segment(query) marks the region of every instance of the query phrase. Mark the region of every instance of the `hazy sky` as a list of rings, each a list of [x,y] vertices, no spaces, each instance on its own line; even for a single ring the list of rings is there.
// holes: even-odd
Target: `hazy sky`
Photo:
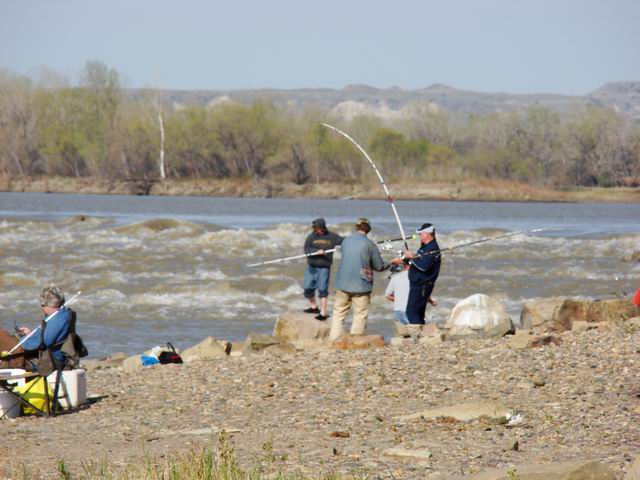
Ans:
[[[585,94],[607,82],[621,80],[640,80],[640,0],[191,0],[0,0],[0,66],[22,73],[35,74],[40,66],[50,67],[74,79],[87,60],[99,60],[118,70],[126,87],[155,86],[167,88],[200,89],[287,88],[316,87],[339,88],[349,84],[367,84],[378,87],[423,88],[435,82],[470,90],[533,93]]]

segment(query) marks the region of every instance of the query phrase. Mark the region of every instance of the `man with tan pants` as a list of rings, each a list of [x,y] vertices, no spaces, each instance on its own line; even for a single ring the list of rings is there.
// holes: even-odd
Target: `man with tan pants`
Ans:
[[[385,264],[375,243],[366,236],[371,230],[371,224],[367,218],[359,218],[355,225],[355,232],[343,241],[341,249],[341,259],[336,278],[336,294],[333,307],[333,316],[330,334],[330,339],[335,340],[343,334],[344,322],[349,311],[353,306],[353,317],[351,329],[351,334],[355,335],[364,334],[367,328],[371,292],[373,287],[373,271],[382,271],[388,269],[390,264]]]

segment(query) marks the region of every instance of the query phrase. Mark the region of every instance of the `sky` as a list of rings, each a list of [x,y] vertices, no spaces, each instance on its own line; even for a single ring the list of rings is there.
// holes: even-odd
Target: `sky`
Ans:
[[[640,80],[640,0],[170,0],[0,0],[0,68],[36,77],[45,66],[75,81],[87,60],[98,60],[118,70],[123,86],[182,89],[339,88],[353,84],[414,89],[440,83],[456,88],[484,92],[586,94],[610,81]]]

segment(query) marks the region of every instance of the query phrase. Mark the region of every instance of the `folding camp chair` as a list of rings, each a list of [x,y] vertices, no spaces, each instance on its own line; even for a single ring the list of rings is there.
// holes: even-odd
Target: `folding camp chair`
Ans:
[[[22,358],[32,365],[33,372],[17,375],[0,375],[0,387],[14,396],[22,406],[33,409],[36,414],[42,416],[56,415],[58,411],[58,396],[61,378],[65,363],[54,361],[53,351],[65,343],[63,342],[47,347],[44,343],[44,334],[46,327],[46,322],[42,320],[40,326],[40,346],[35,350],[29,350],[0,357],[1,361],[10,363],[14,360]],[[43,384],[44,408],[40,408],[28,400],[33,396],[32,389],[38,385],[38,378],[42,379]],[[26,391],[20,392],[15,383],[9,382],[21,379],[35,380]],[[53,395],[50,396],[47,380],[47,376],[56,371],[56,378]],[[73,331],[75,336],[75,312],[71,315]]]
[[[10,393],[24,408],[32,409],[35,414],[42,416],[56,415],[58,413],[56,408],[58,401],[57,396],[57,392],[51,396],[50,394],[46,376],[32,372],[22,373],[24,374],[10,375],[0,375],[0,388],[5,391]],[[26,390],[19,389],[16,382],[21,379],[30,381],[34,380]],[[39,381],[43,383],[43,395],[33,394],[33,389],[37,388]],[[35,402],[39,398],[41,402]],[[44,404],[42,409],[40,403]]]

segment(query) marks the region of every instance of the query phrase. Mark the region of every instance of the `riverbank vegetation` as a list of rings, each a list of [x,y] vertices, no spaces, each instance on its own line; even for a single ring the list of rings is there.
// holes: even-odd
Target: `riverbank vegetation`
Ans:
[[[0,71],[0,175],[7,184],[45,176],[90,181],[95,183],[136,182],[144,184],[138,193],[151,193],[152,185],[159,181],[208,181],[258,185],[301,186],[307,191],[317,185],[344,185],[342,193],[359,184],[374,180],[374,174],[355,148],[344,139],[320,125],[320,121],[335,124],[351,134],[370,153],[388,180],[409,185],[496,184],[528,185],[535,189],[572,189],[576,187],[638,187],[640,183],[640,127],[608,108],[589,107],[564,115],[539,105],[512,112],[462,116],[441,111],[432,105],[415,105],[405,116],[387,120],[365,115],[351,119],[335,118],[325,111],[282,109],[265,100],[246,105],[228,101],[202,106],[174,106],[164,100],[161,91],[148,89],[133,95],[122,88],[118,72],[99,62],[87,62],[78,86],[51,74],[45,82]]]
[[[57,461],[56,466],[58,477],[62,480],[69,480],[73,478],[81,478],[85,480],[134,480],[138,479],[153,480],[259,480],[263,479],[276,480],[340,480],[346,478],[353,480],[365,479],[365,476],[353,475],[346,476],[329,472],[310,475],[300,470],[292,471],[283,470],[283,457],[274,454],[272,443],[266,442],[262,447],[262,455],[254,459],[249,466],[241,465],[228,435],[223,430],[218,437],[217,446],[195,443],[181,453],[158,457],[148,455],[136,462],[130,462],[124,465],[115,465],[106,458],[98,459],[86,459],[79,468],[70,467],[63,459]],[[28,466],[23,465],[12,472],[13,478],[31,479],[35,476]]]

